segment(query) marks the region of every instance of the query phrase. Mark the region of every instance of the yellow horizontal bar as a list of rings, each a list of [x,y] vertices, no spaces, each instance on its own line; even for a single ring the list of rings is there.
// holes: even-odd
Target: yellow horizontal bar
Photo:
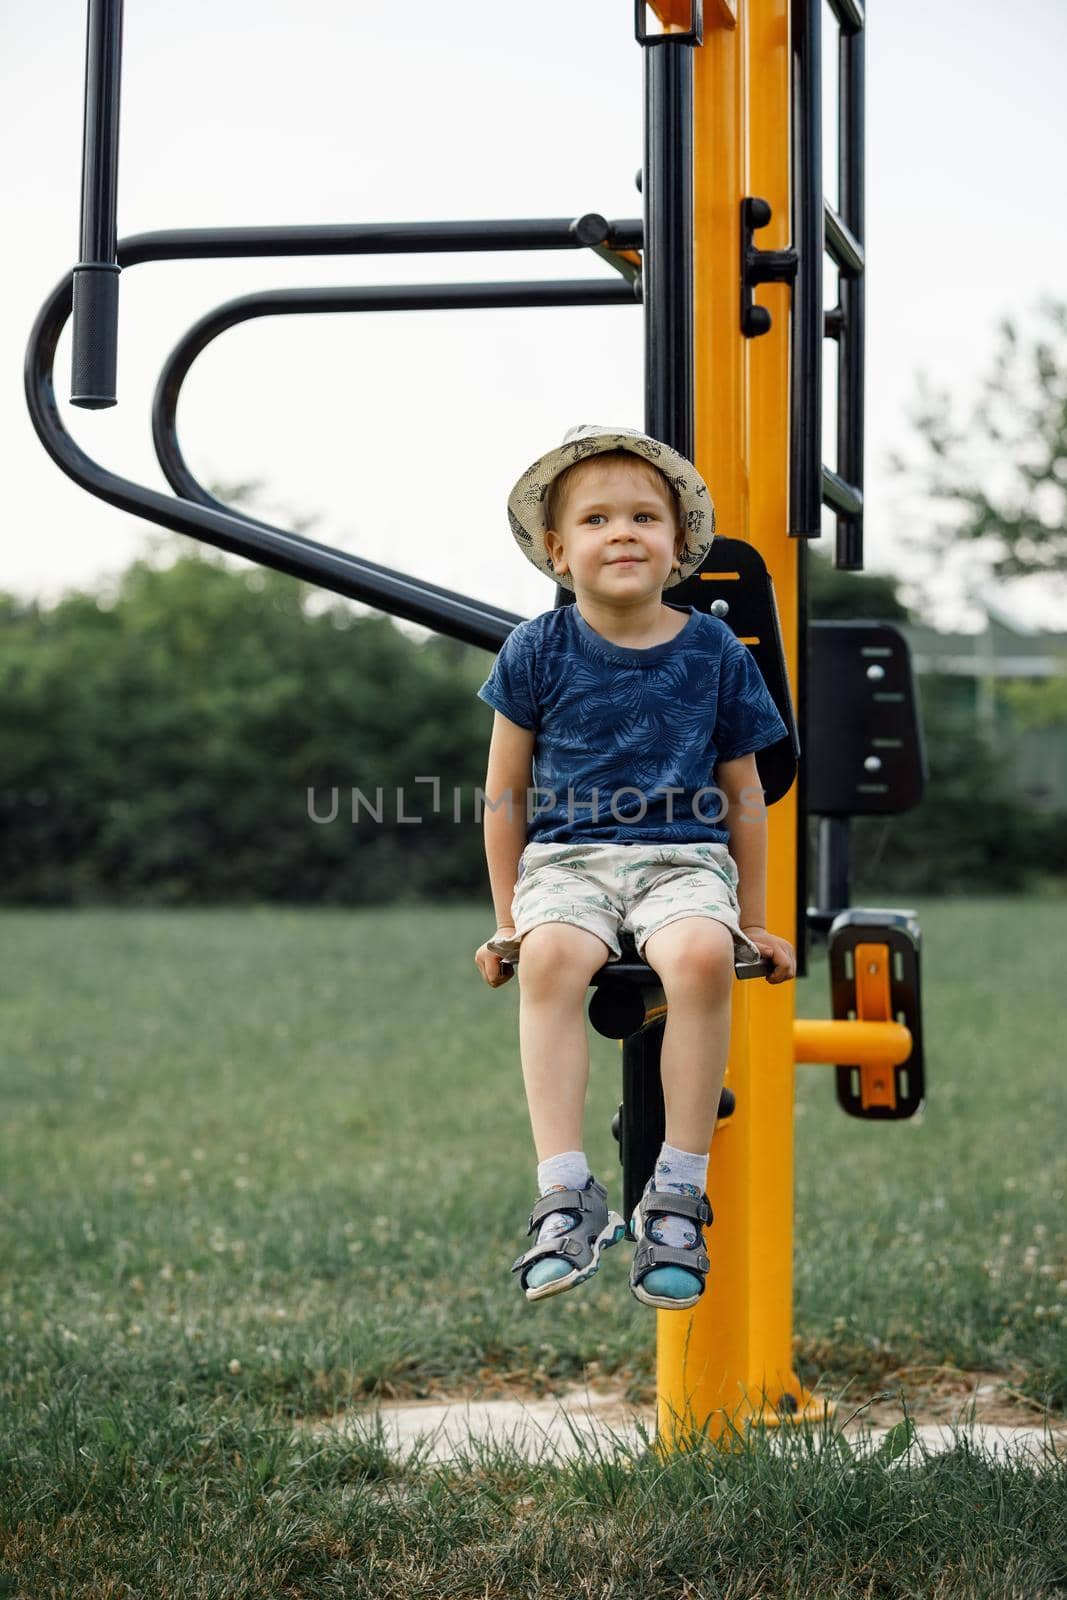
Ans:
[[[912,1039],[909,1028],[897,1022],[813,1019],[795,1019],[794,1024],[794,1059],[797,1063],[842,1065],[863,1067],[894,1066],[907,1061],[912,1049]]]

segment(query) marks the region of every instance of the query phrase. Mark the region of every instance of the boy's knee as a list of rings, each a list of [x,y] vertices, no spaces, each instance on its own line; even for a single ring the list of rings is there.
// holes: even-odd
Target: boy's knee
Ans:
[[[520,984],[584,990],[593,974],[610,958],[612,952],[602,939],[585,929],[563,922],[546,922],[529,929],[521,938],[518,968]]]
[[[703,988],[732,981],[734,977],[734,939],[729,927],[713,918],[694,917],[677,920],[647,938],[644,949],[645,959],[654,967],[665,987],[691,985]]]

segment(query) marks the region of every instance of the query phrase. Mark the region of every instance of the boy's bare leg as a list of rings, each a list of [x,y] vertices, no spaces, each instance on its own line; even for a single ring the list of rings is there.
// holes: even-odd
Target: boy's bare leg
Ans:
[[[726,925],[706,917],[679,918],[653,933],[645,942],[643,955],[662,980],[668,1011],[661,1051],[661,1070],[666,1116],[666,1142],[680,1150],[696,1153],[710,1151],[727,1062],[734,978],[734,939]]]
[[[523,936],[517,968],[520,988],[520,1045],[522,1069],[535,1147],[539,1163],[565,1151],[581,1150],[590,1053],[583,1009],[591,977],[613,953],[601,938],[587,930],[566,923],[553,922],[536,925]]]

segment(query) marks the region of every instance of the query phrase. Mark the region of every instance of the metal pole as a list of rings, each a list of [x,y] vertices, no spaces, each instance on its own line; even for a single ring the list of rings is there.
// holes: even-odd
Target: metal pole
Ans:
[[[846,816],[824,816],[818,819],[818,848],[817,887],[818,909],[835,914],[850,905],[850,818]]]
[[[645,351],[645,427],[649,435],[673,446],[692,460],[694,448],[693,401],[692,106],[693,51],[690,42],[673,40],[670,34],[641,38],[644,47],[645,127],[642,191],[644,208],[643,284]],[[624,1164],[624,1206],[629,1217],[652,1173],[664,1137],[664,1111],[660,1065],[663,1026],[659,1025],[625,1040],[622,1049],[623,1101],[621,1150]]]
[[[842,478],[861,492],[864,485],[864,403],[865,275],[863,271],[841,274],[840,287],[843,326],[838,348],[837,469]],[[842,31],[839,47],[839,205],[842,218],[853,238],[863,245],[865,232],[864,139],[865,107],[865,33],[861,27],[850,34]],[[836,567],[856,571],[863,568],[863,513],[837,516]]]
[[[824,213],[821,112],[821,0],[792,0],[794,66],[791,113],[794,139],[792,228],[798,263],[793,299],[791,353],[791,411],[792,439],[790,453],[789,532],[792,538],[817,538],[821,532],[822,480],[822,384]]]
[[[97,410],[116,405],[116,375],[119,266],[117,260],[117,189],[123,0],[89,0],[88,10],[84,106],[80,257],[74,269],[73,340],[71,404]]]
[[[693,51],[691,45],[672,43],[668,34],[660,43],[645,49],[645,151],[642,184],[644,203],[645,423],[648,432],[692,459],[694,448],[693,393],[693,288],[692,107]]]

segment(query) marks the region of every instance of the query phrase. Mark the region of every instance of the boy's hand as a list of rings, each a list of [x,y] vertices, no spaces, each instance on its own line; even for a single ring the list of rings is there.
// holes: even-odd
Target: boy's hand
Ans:
[[[476,952],[474,959],[486,982],[492,987],[500,986],[509,980],[514,974],[514,964],[505,964],[508,959],[497,950],[491,949],[492,945],[501,944],[506,945],[513,944],[517,953],[518,946],[515,937],[515,929],[513,925],[500,925],[491,940],[485,942]]]
[[[761,955],[772,957],[775,963],[774,971],[767,975],[767,983],[777,984],[794,979],[796,974],[796,964],[795,953],[791,944],[783,938],[771,933],[762,925],[742,925],[742,931],[760,951]]]

